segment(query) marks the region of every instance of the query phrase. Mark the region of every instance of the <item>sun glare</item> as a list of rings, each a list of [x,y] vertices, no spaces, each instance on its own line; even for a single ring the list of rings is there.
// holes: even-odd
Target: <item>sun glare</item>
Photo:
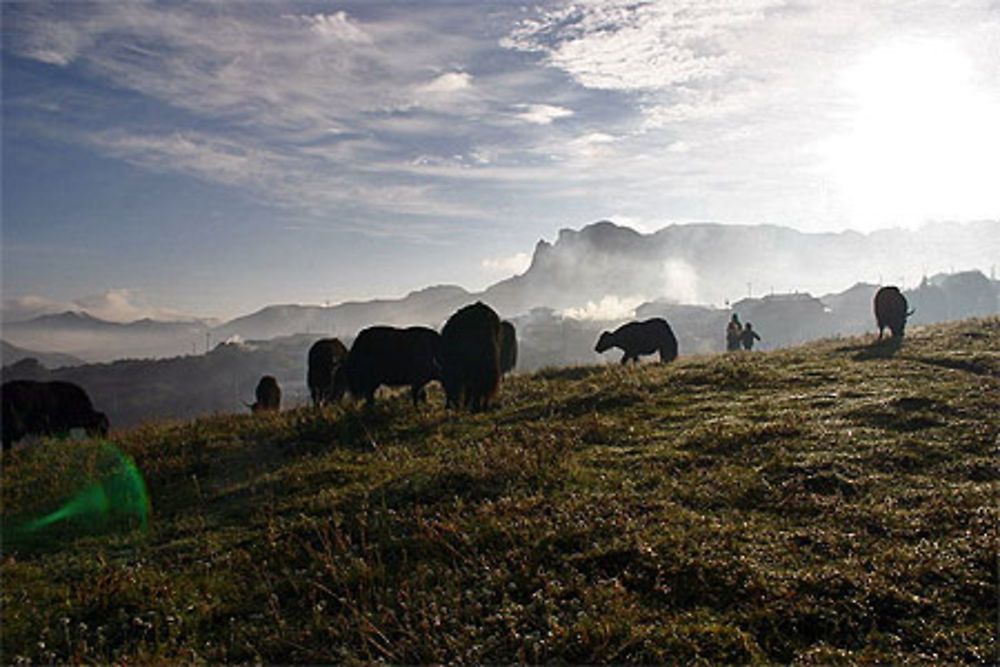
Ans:
[[[995,185],[1000,168],[1000,105],[977,86],[974,67],[956,42],[933,40],[909,40],[892,43],[864,56],[842,76],[851,107],[847,131],[830,143],[828,157],[852,226],[865,229],[890,225],[910,226],[931,219],[994,217],[1000,214],[1000,189]]]

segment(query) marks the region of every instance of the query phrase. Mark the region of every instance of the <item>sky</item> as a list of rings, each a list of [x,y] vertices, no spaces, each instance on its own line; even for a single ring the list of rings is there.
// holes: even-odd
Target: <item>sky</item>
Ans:
[[[430,284],[457,284],[473,291],[526,269],[536,241],[606,218],[648,232],[675,223],[783,224],[806,232],[915,227],[930,221],[1000,220],[1000,2],[901,0],[735,0],[488,2],[482,0],[325,2],[1,2],[2,12],[2,294],[5,320],[78,307],[118,321],[187,315],[228,319],[274,303],[328,303],[402,295]]]

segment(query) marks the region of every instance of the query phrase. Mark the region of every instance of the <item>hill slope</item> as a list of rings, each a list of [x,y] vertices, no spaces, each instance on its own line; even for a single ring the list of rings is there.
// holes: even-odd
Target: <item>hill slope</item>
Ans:
[[[147,531],[84,536],[97,525],[90,517],[70,518],[28,538],[14,527],[56,508],[74,488],[73,474],[100,465],[97,444],[48,442],[12,452],[4,468],[3,659],[50,662],[178,660],[296,662],[375,661],[404,662],[756,662],[866,660],[954,662],[996,660],[998,422],[1000,411],[1000,318],[914,329],[900,350],[865,339],[828,341],[776,352],[690,358],[665,366],[571,368],[513,377],[503,388],[500,407],[484,415],[446,413],[434,392],[430,408],[416,413],[403,396],[380,400],[374,409],[298,410],[271,416],[227,416],[123,432],[116,439],[146,477],[153,509]]]

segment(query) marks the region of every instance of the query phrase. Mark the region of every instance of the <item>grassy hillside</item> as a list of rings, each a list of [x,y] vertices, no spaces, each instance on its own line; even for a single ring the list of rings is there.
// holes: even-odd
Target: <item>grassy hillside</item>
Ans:
[[[132,457],[148,483],[152,512],[146,530],[121,531],[132,519],[71,518],[29,535],[16,527],[52,511],[83,486],[82,476],[102,466],[98,444],[46,442],[6,457],[3,475],[2,662],[27,658],[44,662],[181,660],[295,662],[386,661],[395,662],[677,662],[995,661],[998,617],[998,430],[1000,423],[1000,318],[913,330],[899,351],[864,339],[834,340],[777,352],[687,358],[666,366],[568,368],[515,377],[504,384],[499,408],[481,416],[445,412],[439,392],[419,413],[402,397],[383,400],[373,409],[298,410],[273,416],[226,416],[117,433],[113,441]]]

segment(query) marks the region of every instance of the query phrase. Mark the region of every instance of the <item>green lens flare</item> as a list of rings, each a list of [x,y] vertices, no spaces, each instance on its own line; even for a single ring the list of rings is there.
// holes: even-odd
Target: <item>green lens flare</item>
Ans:
[[[131,458],[109,443],[102,441],[97,469],[89,484],[58,509],[48,515],[21,525],[19,531],[26,534],[36,532],[68,519],[74,519],[74,523],[87,532],[99,532],[122,522],[131,527],[138,526],[142,531],[147,527],[150,503],[144,479]]]

